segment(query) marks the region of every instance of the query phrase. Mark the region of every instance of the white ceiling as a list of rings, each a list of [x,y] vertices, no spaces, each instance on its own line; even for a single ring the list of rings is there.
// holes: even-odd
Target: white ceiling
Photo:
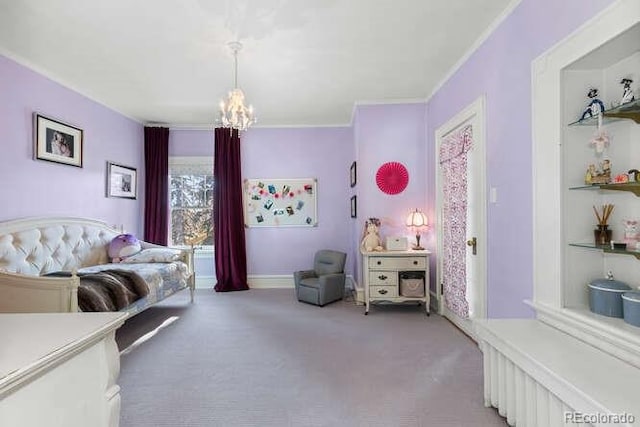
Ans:
[[[427,98],[502,14],[516,4],[516,0],[107,0],[0,0],[0,52],[95,100],[143,123],[159,123],[175,126],[210,125],[215,121],[219,101],[233,86],[233,56],[226,43],[238,38],[245,46],[239,54],[239,84],[254,107],[261,126],[315,125],[349,125],[354,103],[408,101]]]

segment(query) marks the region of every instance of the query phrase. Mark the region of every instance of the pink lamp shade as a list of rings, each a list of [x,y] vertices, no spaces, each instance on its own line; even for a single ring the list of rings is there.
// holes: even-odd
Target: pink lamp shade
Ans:
[[[409,227],[422,227],[428,225],[428,220],[425,214],[416,209],[410,213],[406,220],[406,225]]]
[[[420,236],[419,232],[420,228],[426,227],[428,224],[428,220],[425,214],[416,209],[410,213],[406,220],[406,226],[416,229],[416,246],[413,248],[416,250],[420,250],[425,249],[420,246]]]

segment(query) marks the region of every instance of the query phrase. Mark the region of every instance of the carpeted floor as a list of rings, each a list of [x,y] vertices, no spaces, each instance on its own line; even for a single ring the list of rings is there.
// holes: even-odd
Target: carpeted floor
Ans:
[[[439,315],[426,316],[421,306],[374,306],[368,316],[363,316],[363,308],[345,300],[322,308],[297,302],[291,289],[263,289],[219,294],[209,290],[198,290],[194,305],[188,303],[188,292],[184,291],[132,318],[118,331],[117,340],[122,351],[120,383],[122,402],[120,427],[209,427],[258,426],[262,427],[367,426],[505,426],[506,422],[493,409],[483,407],[482,386],[482,355],[475,343]]]

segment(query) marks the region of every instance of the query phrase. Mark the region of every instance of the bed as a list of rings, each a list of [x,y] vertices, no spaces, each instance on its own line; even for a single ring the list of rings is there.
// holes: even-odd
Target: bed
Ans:
[[[192,302],[195,286],[192,251],[188,250],[174,250],[171,259],[138,258],[148,262],[111,263],[108,254],[108,245],[120,232],[101,221],[81,218],[58,217],[54,218],[29,218],[0,222],[0,312],[82,312],[78,297],[79,291],[82,297],[86,278],[118,273],[122,276],[128,274],[142,279],[147,288],[140,295],[113,311],[122,311],[133,315],[184,289],[190,289]],[[162,246],[141,242],[142,252],[169,249]]]

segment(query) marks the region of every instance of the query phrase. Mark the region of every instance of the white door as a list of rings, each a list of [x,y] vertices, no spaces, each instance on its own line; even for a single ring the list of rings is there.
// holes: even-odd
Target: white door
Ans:
[[[486,217],[485,130],[484,97],[481,97],[462,111],[436,131],[436,199],[438,219],[437,224],[437,255],[438,305],[440,312],[471,337],[476,338],[472,320],[486,318]]]

